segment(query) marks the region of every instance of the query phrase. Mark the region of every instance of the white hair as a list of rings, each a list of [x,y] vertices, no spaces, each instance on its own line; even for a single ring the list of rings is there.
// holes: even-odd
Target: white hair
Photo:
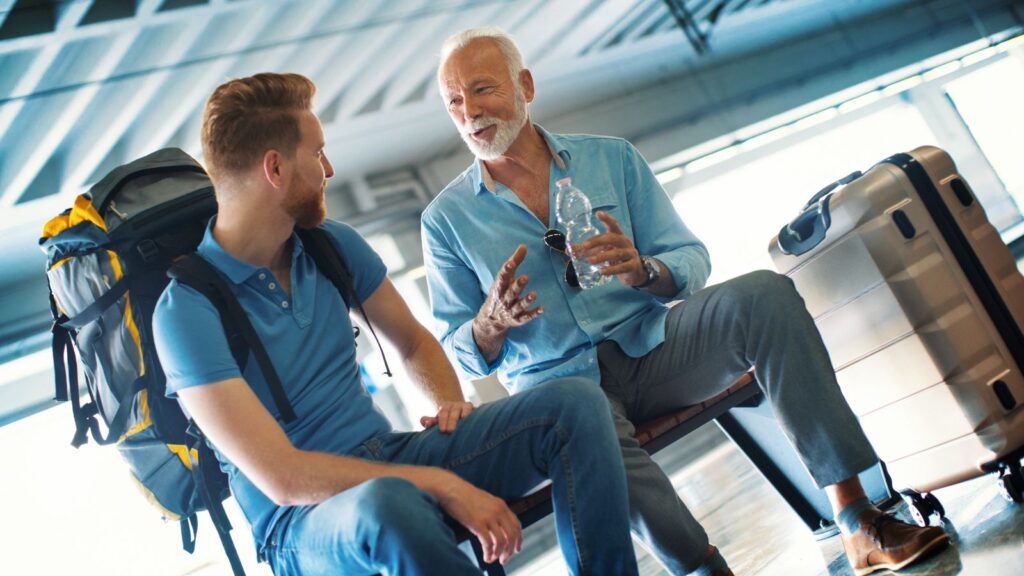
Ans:
[[[440,72],[453,53],[465,47],[474,40],[484,38],[493,40],[503,55],[508,65],[511,78],[518,86],[519,82],[518,77],[520,72],[525,66],[522,55],[514,39],[502,29],[488,26],[468,29],[449,36],[443,43],[440,52],[440,61],[438,69],[438,77],[440,81]]]

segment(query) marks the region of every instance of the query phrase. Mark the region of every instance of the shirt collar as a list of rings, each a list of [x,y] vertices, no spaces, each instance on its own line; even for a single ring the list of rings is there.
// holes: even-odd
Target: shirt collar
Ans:
[[[533,124],[543,138],[556,165],[561,171],[566,172],[571,158],[570,152],[567,148],[563,139],[550,133],[537,124]],[[478,194],[487,191],[493,193],[497,191],[496,184],[483,161],[475,159],[474,168],[471,174]]]
[[[196,251],[210,262],[213,266],[219,270],[234,284],[240,284],[246,281],[261,269],[261,268],[239,260],[225,250],[217,241],[212,232],[216,217],[215,215],[208,224],[203,238]],[[293,242],[292,259],[303,251],[301,239],[293,232],[291,238]]]

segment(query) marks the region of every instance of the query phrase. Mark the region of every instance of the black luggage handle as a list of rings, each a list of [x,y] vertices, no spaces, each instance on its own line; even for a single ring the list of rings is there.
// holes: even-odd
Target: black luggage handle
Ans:
[[[813,195],[805,204],[800,214],[789,223],[782,227],[778,234],[778,243],[781,250],[784,254],[799,256],[815,247],[824,239],[827,231],[831,224],[831,216],[829,208],[829,200],[837,187],[848,184],[863,175],[860,171],[855,171],[826,186]]]

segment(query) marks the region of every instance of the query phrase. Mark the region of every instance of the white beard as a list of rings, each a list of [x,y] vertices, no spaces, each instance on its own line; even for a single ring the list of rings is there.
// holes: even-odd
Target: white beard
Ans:
[[[527,116],[525,99],[520,88],[517,85],[515,93],[515,105],[513,118],[506,120],[484,116],[469,123],[459,132],[462,138],[472,153],[481,160],[488,161],[496,159],[505,153],[515,140],[526,123]],[[482,141],[473,139],[471,134],[476,131],[492,125],[496,127],[495,135],[491,142]]]

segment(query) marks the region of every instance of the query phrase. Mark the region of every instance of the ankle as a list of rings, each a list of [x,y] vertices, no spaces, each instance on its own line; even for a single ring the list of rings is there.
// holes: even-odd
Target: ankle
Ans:
[[[860,527],[861,523],[860,519],[864,513],[875,508],[871,502],[865,497],[852,501],[836,514],[835,521],[841,531],[845,534],[850,535],[856,532]]]

